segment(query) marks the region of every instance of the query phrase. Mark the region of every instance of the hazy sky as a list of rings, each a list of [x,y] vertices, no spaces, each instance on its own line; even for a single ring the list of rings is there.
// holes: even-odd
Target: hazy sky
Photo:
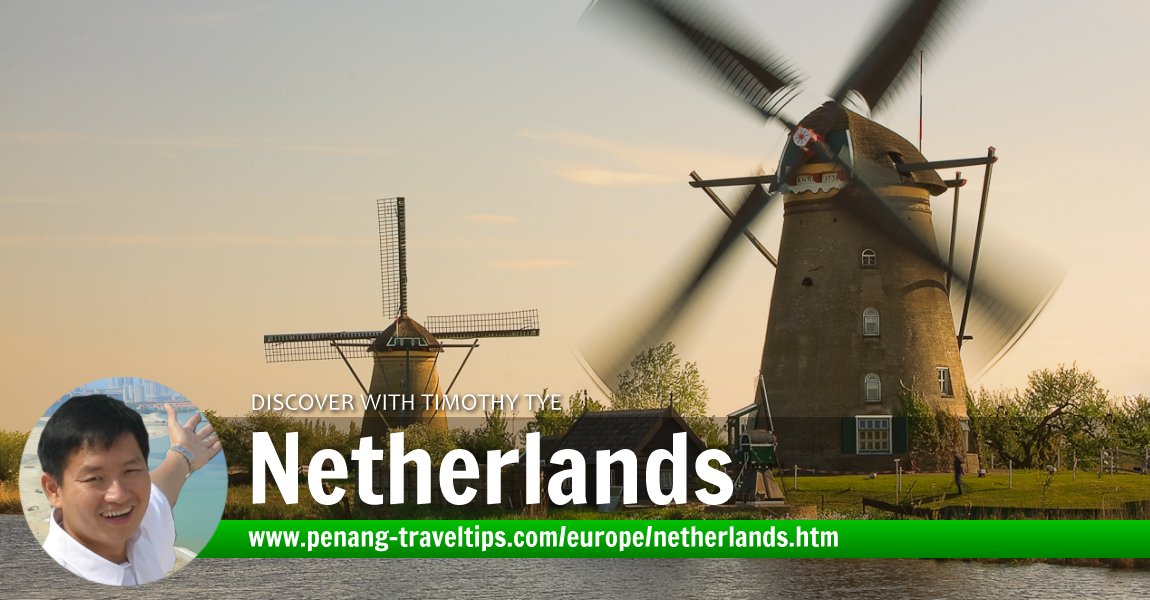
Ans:
[[[571,351],[609,333],[607,325],[646,298],[661,275],[725,221],[703,193],[686,185],[691,169],[707,177],[731,177],[774,168],[784,135],[685,70],[617,33],[579,24],[586,2],[8,2],[0,5],[0,375],[8,398],[0,429],[29,429],[44,407],[75,386],[103,376],[130,375],[161,381],[203,407],[231,414],[245,413],[253,392],[355,392],[353,380],[339,361],[267,365],[261,348],[264,333],[382,329],[374,198],[407,196],[412,316],[539,308],[543,328],[540,338],[483,341],[454,391],[496,393],[570,392],[590,386]],[[978,156],[997,146],[984,258],[1006,240],[1038,249],[1068,270],[1057,296],[1013,353],[971,386],[1021,386],[1029,371],[1077,361],[1115,394],[1150,393],[1150,289],[1144,173],[1150,6],[1139,0],[1100,2],[985,2],[971,7],[957,28],[925,56],[925,154],[932,159]],[[751,402],[774,271],[748,244],[742,244],[691,327],[677,338],[683,359],[697,361],[719,415]],[[745,26],[783,51],[806,75],[805,94],[790,105],[795,118],[820,104],[890,3],[874,2],[728,2]],[[916,81],[879,120],[912,140],[918,136]],[[979,178],[970,168],[962,224],[971,236]],[[754,229],[776,249],[781,213],[763,217]],[[447,379],[464,355],[457,349],[440,361]],[[935,199],[936,221],[949,221],[950,199]]]

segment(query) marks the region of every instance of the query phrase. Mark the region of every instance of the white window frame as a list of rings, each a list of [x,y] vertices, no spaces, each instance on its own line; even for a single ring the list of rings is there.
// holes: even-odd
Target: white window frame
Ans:
[[[665,494],[669,494],[673,490],[674,479],[673,477],[674,473],[672,469],[661,469],[659,472],[659,486],[661,491]]]
[[[867,337],[876,337],[880,335],[880,313],[875,307],[869,307],[863,310],[863,335]]]
[[[892,415],[861,415],[856,417],[856,454],[887,455],[892,454]]]
[[[953,397],[953,382],[951,376],[949,367],[937,367],[937,378],[941,395],[945,397]]]
[[[868,373],[864,378],[864,397],[867,403],[876,403],[881,402],[881,379],[879,375],[875,373]],[[872,389],[874,393],[872,394]]]
[[[860,255],[860,265],[865,268],[876,267],[877,265],[877,255],[876,251],[870,248],[865,248]]]

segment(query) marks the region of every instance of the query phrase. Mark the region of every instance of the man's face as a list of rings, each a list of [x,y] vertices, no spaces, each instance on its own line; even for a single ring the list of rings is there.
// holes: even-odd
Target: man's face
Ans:
[[[42,479],[43,487],[53,507],[62,509],[63,528],[75,539],[94,552],[115,563],[126,561],[126,542],[137,532],[148,505],[151,482],[146,460],[135,438],[130,433],[124,433],[110,447],[99,449],[86,445],[71,455],[59,482],[46,473]]]

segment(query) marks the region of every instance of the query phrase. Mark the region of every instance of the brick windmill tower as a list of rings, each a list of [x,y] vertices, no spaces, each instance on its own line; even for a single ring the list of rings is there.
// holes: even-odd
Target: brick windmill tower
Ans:
[[[376,201],[379,227],[383,312],[392,322],[383,331],[355,331],[264,335],[266,362],[292,362],[341,358],[364,394],[381,400],[376,408],[365,411],[362,428],[363,436],[384,436],[390,429],[422,423],[441,429],[447,429],[447,414],[424,401],[426,396],[441,396],[445,393],[439,377],[438,360],[443,350],[453,347],[468,348],[468,353],[446,389],[447,394],[481,338],[539,336],[538,313],[535,309],[508,312],[429,316],[425,326],[409,316],[407,297],[407,261],[405,199],[401,197]],[[370,385],[365,387],[349,360],[370,357],[373,365]],[[450,343],[443,340],[473,340],[469,343]]]
[[[638,351],[658,343],[735,243],[764,209],[781,199],[785,213],[777,261],[763,249],[776,268],[766,335],[754,400],[758,408],[755,428],[776,430],[780,440],[778,455],[781,463],[822,470],[870,471],[891,469],[891,458],[906,457],[906,423],[899,391],[909,390],[964,421],[966,384],[961,349],[968,342],[967,361],[984,367],[996,361],[1017,342],[1055,291],[1061,277],[975,277],[994,149],[985,157],[929,162],[911,142],[846,106],[852,101],[877,113],[912,72],[917,49],[931,42],[957,1],[905,0],[875,36],[826,103],[795,123],[782,112],[797,94],[798,75],[773,51],[750,41],[750,36],[697,5],[671,0],[600,0],[588,13],[598,18],[625,19],[676,44],[705,75],[768,121],[781,123],[790,134],[775,175],[706,181],[694,175],[693,187],[752,186],[733,212],[712,194],[732,221],[718,239],[707,244],[695,269],[674,285],[665,307],[613,348],[598,348],[584,355],[593,371],[608,385]],[[929,198],[963,186],[961,176],[944,182],[937,169],[984,165],[982,207],[969,270],[955,268],[953,238],[949,255],[944,259],[935,237]],[[952,314],[951,294],[965,298],[959,320]]]

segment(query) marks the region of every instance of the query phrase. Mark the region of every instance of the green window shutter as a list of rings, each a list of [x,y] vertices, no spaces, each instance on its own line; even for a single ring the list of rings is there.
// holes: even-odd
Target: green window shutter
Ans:
[[[856,425],[856,419],[853,417],[842,417],[841,422],[842,452],[846,454],[856,454],[857,450]]]
[[[892,452],[896,454],[908,452],[908,418],[904,416],[895,416],[892,420]]]

